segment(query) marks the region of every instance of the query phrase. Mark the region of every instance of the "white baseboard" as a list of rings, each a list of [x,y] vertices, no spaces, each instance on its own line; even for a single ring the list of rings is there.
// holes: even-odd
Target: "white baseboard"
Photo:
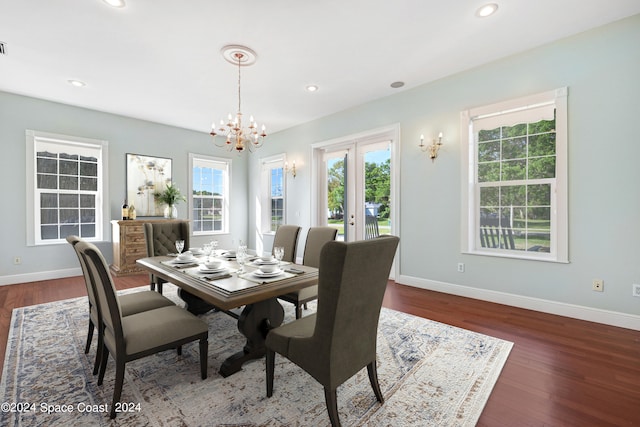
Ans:
[[[526,309],[578,319],[635,330],[640,330],[640,316],[588,307],[507,293],[429,280],[403,275],[396,277],[397,283],[440,292],[487,301]]]
[[[507,293],[423,279],[405,275],[399,275],[396,279],[397,283],[450,294],[492,302],[552,314],[583,320],[636,330],[640,330],[640,316],[553,301]],[[0,286],[83,275],[80,267],[61,270],[39,272],[5,276],[0,276]]]
[[[4,276],[0,276],[0,286],[7,285],[55,279],[61,278],[79,276],[83,274],[81,268],[77,267],[78,268],[72,268],[60,270],[38,272],[21,274]]]

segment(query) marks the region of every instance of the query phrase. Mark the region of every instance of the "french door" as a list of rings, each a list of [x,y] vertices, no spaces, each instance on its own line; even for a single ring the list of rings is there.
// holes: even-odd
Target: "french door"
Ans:
[[[315,185],[317,196],[312,198],[316,203],[314,224],[327,225],[338,229],[338,240],[350,241],[367,239],[384,234],[393,234],[395,197],[394,161],[397,149],[397,132],[394,128],[363,135],[354,136],[315,145],[313,149],[315,166]]]

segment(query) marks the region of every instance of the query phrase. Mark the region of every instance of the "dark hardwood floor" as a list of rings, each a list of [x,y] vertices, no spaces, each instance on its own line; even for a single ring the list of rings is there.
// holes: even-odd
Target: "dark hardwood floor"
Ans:
[[[640,426],[640,332],[557,316],[409,287],[390,282],[385,299],[384,306],[401,311],[514,342],[514,346],[478,424],[484,426]],[[86,295],[83,277],[76,277],[0,287],[0,360],[4,360],[12,308]],[[116,288],[122,289],[145,285],[149,282],[147,274],[116,278]]]

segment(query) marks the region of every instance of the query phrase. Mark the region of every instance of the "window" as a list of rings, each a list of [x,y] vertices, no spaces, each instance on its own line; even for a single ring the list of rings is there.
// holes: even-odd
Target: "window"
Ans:
[[[29,222],[27,240],[30,245],[66,243],[66,236],[77,235],[85,240],[98,241],[103,239],[103,220],[105,216],[103,200],[107,200],[106,191],[106,175],[107,142],[82,138],[50,134],[28,130],[26,134],[27,154],[27,188],[32,193],[27,199],[27,211]]]
[[[231,160],[198,155],[190,154],[189,159],[190,180],[189,201],[192,223],[192,231],[194,235],[216,234],[227,233],[229,228],[229,196]]]
[[[461,114],[462,153],[464,160],[464,193],[466,197],[463,215],[463,252],[489,255],[563,262],[568,262],[567,237],[567,131],[566,87],[557,90],[466,111]]]
[[[262,206],[267,207],[262,212],[262,232],[275,232],[279,226],[285,223],[285,189],[286,191],[285,159],[285,155],[278,155],[262,159]]]

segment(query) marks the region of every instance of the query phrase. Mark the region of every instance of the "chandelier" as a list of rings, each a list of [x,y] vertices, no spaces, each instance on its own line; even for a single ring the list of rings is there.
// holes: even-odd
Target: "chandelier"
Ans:
[[[267,136],[264,125],[258,131],[258,125],[251,115],[247,126],[243,124],[241,108],[241,67],[252,65],[256,59],[256,54],[250,49],[243,46],[231,45],[223,47],[222,52],[224,59],[238,67],[238,107],[234,118],[230,113],[225,124],[225,120],[220,120],[220,127],[216,129],[215,122],[213,123],[211,132],[215,145],[219,147],[224,147],[231,151],[235,150],[240,153],[247,149],[251,151],[262,146],[265,137]],[[224,142],[218,143],[218,136],[224,137]]]

